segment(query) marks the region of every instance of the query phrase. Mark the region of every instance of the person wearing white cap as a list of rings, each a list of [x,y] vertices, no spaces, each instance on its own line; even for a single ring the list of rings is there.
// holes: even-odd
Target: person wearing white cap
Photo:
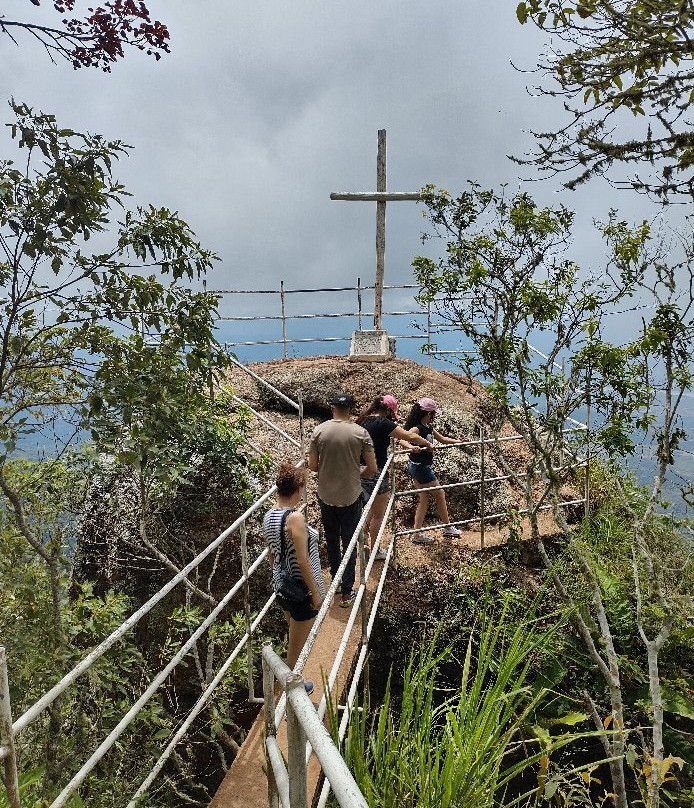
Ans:
[[[460,535],[460,531],[454,526],[449,524],[449,518],[444,489],[440,489],[430,492],[425,489],[440,485],[433,468],[433,452],[429,449],[424,449],[405,440],[400,440],[401,445],[410,450],[409,461],[407,465],[408,474],[413,478],[415,488],[423,489],[419,495],[414,522],[414,528],[419,531],[424,523],[428,508],[430,495],[434,496],[439,519],[446,525],[443,530],[443,536],[456,537]],[[415,429],[420,436],[428,441],[436,440],[443,444],[457,444],[459,440],[444,436],[433,428],[434,417],[442,413],[436,401],[430,398],[423,398],[414,404],[405,424],[405,430]],[[417,532],[412,539],[414,543],[427,544],[433,542],[433,537],[424,532]]]
[[[390,439],[406,439],[426,448],[433,449],[433,444],[421,437],[415,427],[408,432],[398,424],[398,401],[394,396],[388,394],[375,398],[371,404],[357,419],[357,423],[365,428],[373,440],[378,470],[374,475],[362,480],[362,489],[366,502],[370,498],[386,463]],[[367,524],[371,548],[375,545],[389,496],[389,475],[387,472],[372,505]],[[376,560],[385,560],[386,552],[382,546],[376,553]]]

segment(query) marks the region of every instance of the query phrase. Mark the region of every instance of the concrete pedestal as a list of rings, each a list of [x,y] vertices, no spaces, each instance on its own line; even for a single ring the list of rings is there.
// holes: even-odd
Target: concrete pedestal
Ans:
[[[353,332],[350,348],[349,361],[386,362],[395,356],[395,340],[389,337],[385,330],[364,330]]]

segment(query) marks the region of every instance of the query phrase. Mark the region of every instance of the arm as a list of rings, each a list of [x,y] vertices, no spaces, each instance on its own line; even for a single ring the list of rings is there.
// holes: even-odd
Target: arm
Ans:
[[[399,439],[401,445],[411,450],[415,449],[412,442],[420,447],[424,447],[430,450],[435,448],[433,444],[421,437],[416,427],[414,427],[410,430],[406,430],[402,427],[398,425],[390,434],[390,438]]]
[[[377,473],[378,471],[375,454],[372,447],[370,452],[366,447],[363,454],[363,458],[366,464],[360,475],[362,479],[370,477]]]
[[[314,472],[318,472],[319,457],[317,453],[310,448],[307,457],[307,467],[310,471]]]
[[[450,438],[443,435],[435,430],[433,430],[433,435],[436,440],[443,444],[453,445],[463,442],[458,439],[454,438]]]
[[[311,570],[308,553],[308,537],[305,519],[302,513],[294,512],[287,517],[285,528],[286,533],[292,541],[298,565],[304,582],[309,590],[314,609],[320,605],[321,599]]]

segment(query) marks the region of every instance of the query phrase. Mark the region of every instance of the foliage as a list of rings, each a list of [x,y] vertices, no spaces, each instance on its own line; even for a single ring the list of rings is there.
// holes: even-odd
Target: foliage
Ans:
[[[103,590],[103,597],[96,597],[89,581],[69,580],[70,564],[94,459],[93,450],[75,451],[87,431],[97,452],[106,452],[135,473],[140,490],[138,515],[141,529],[137,557],[151,550],[158,565],[176,566],[148,540],[151,500],[170,500],[207,463],[215,464],[242,489],[261,464],[249,462],[240,449],[244,421],[227,422],[224,399],[212,403],[209,390],[228,359],[212,335],[216,298],[184,288],[209,270],[216,256],[202,247],[177,213],[155,207],[127,209],[127,191],[111,176],[114,161],[129,151],[123,143],[59,128],[53,117],[13,103],[16,120],[9,129],[26,156],[19,169],[11,160],[0,163],[0,423],[0,525],[5,543],[3,580],[14,581],[0,595],[3,638],[9,649],[15,710],[39,697],[85,654],[124,620],[131,608],[129,598]],[[54,794],[126,712],[151,678],[150,662],[133,642],[125,642],[99,660],[77,687],[58,699],[21,737],[22,770],[44,766],[40,793],[44,799]],[[132,755],[111,754],[81,789],[81,798],[94,805],[117,804],[131,782],[138,780],[176,721],[178,700],[174,689],[152,699],[132,726]],[[176,792],[178,780],[190,783],[195,753],[186,742],[173,754],[166,788]],[[36,435],[57,441],[53,453],[38,462],[18,462],[12,457]],[[206,662],[211,665],[233,639],[220,633]],[[202,785],[185,785],[201,802],[210,801]],[[208,715],[200,720],[198,742],[203,736]],[[168,613],[156,615],[166,625]]]
[[[17,44],[16,33],[26,32],[43,46],[53,62],[56,57],[67,59],[75,69],[82,67],[99,67],[106,72],[110,72],[112,64],[124,56],[124,47],[130,47],[153,56],[158,61],[163,53],[169,53],[169,33],[167,27],[158,20],[152,20],[146,2],[142,0],[107,0],[96,8],[88,8],[86,16],[67,18],[63,16],[74,11],[78,0],[50,0],[46,5],[53,6],[49,14],[60,14],[60,19],[54,23],[48,21],[49,17],[44,15],[36,19],[12,20],[0,15],[0,31],[6,34]],[[41,0],[31,0],[34,6],[41,6]]]
[[[685,591],[682,568],[670,574],[655,529],[662,488],[684,434],[678,419],[679,405],[692,386],[691,346],[694,336],[694,243],[689,232],[656,244],[647,222],[631,229],[614,214],[600,227],[609,251],[605,269],[586,273],[567,257],[573,215],[563,207],[540,209],[526,193],[509,198],[474,186],[454,199],[447,191],[424,190],[434,233],[445,240],[445,255],[437,261],[419,257],[413,264],[422,289],[421,299],[437,308],[444,321],[457,326],[475,350],[459,362],[468,374],[486,382],[491,433],[497,437],[510,425],[531,450],[522,467],[511,467],[499,450],[495,458],[525,499],[531,538],[603,684],[585,695],[597,729],[604,724],[597,705],[607,690],[615,735],[601,739],[610,764],[616,808],[626,808],[630,799],[624,771],[627,748],[627,728],[636,726],[644,714],[638,708],[628,717],[625,683],[633,666],[620,655],[619,638],[629,628],[641,651],[641,675],[651,698],[649,741],[643,743],[641,775],[647,772],[646,806],[656,808],[671,773],[663,741],[663,694],[657,660],[673,631]],[[653,447],[657,468],[650,492],[639,501],[625,481],[614,476],[627,538],[628,588],[587,551],[562,509],[563,489],[575,481],[573,467],[583,467],[586,455],[615,464],[636,450],[637,440]],[[547,551],[537,514],[544,505],[550,505],[558,530],[569,549],[575,581],[565,582]],[[607,340],[608,316],[617,307],[633,309],[635,300],[649,312],[630,332],[623,328],[619,343]],[[567,419],[580,419],[588,406],[592,412],[591,430],[567,429]]]
[[[665,199],[672,196],[694,197],[694,138],[688,116],[694,96],[694,45],[691,37],[694,9],[692,0],[616,0],[522,0],[515,11],[522,25],[529,20],[552,35],[553,43],[562,43],[547,50],[540,60],[538,71],[550,81],[539,88],[542,93],[562,99],[570,122],[554,132],[535,132],[539,152],[517,162],[540,166],[543,171],[570,175],[564,186],[573,189],[595,174],[611,176],[615,164],[626,163],[638,171],[627,183],[620,179],[615,183],[654,193]]]
[[[392,671],[383,705],[371,720],[365,707],[353,716],[344,746],[345,758],[370,806],[416,806],[420,808],[472,805],[478,808],[500,805],[528,804],[542,801],[545,796],[553,796],[559,785],[571,780],[575,772],[559,776],[550,761],[551,755],[577,738],[573,733],[556,732],[557,727],[578,724],[588,716],[574,712],[554,722],[554,732],[533,723],[536,711],[548,693],[530,688],[529,671],[533,660],[550,639],[557,626],[542,631],[528,619],[514,626],[507,623],[506,607],[494,620],[483,618],[482,625],[471,632],[462,661],[462,680],[453,693],[439,689],[440,668],[453,651],[436,652],[437,636],[411,656],[405,672],[401,700],[396,709],[391,697]],[[528,781],[522,776],[534,768],[539,773],[539,782],[520,796],[512,796],[512,787]],[[333,706],[330,717],[334,736],[337,730],[337,714]]]

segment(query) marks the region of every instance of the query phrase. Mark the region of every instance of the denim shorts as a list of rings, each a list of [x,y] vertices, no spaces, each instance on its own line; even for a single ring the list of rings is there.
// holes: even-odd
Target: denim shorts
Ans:
[[[366,503],[371,496],[381,474],[380,470],[373,475],[361,481],[362,490]],[[389,472],[386,473],[378,491],[378,495],[390,493],[390,489]]]
[[[277,594],[276,601],[283,611],[289,613],[291,618],[299,622],[314,619],[317,615],[319,611],[312,607],[310,594],[304,601],[287,601]]]
[[[415,463],[411,461],[408,461],[407,468],[407,472],[414,480],[423,485],[434,482],[437,480],[436,476],[431,465],[423,463]]]

